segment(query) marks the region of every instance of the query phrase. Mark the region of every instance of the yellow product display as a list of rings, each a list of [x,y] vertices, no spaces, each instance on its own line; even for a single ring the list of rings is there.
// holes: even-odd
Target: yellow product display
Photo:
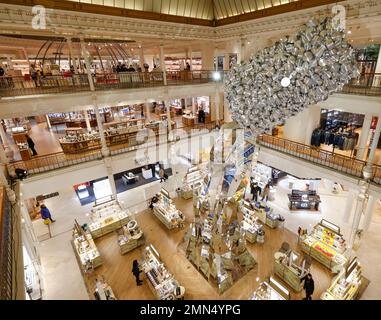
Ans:
[[[332,258],[336,255],[336,251],[334,250],[330,247],[321,242],[317,241],[312,246],[314,249],[322,253],[326,256],[330,258]]]
[[[333,246],[334,242],[334,238],[332,232],[328,231],[330,230],[324,229],[323,233],[322,242],[323,242],[330,246]]]

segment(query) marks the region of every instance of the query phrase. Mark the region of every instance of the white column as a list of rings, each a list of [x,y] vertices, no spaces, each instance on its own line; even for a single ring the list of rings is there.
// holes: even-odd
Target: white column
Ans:
[[[219,121],[220,119],[220,96],[218,91],[216,91],[215,96],[215,106],[216,110],[215,113],[216,121]]]
[[[215,121],[217,120],[217,116],[216,99],[216,95],[214,94],[209,97],[210,101],[210,107],[211,121]]]
[[[110,156],[106,156],[104,159],[104,161],[106,168],[107,173],[112,193],[112,195],[117,201],[117,193],[114,176],[113,173],[112,163],[112,159]]]
[[[164,102],[165,104],[167,117],[168,129],[169,134],[172,130],[171,120],[170,109],[170,104],[169,100],[167,100]]]
[[[143,72],[145,70],[144,67],[145,60],[144,59],[144,51],[142,46],[140,46],[140,66]]]
[[[28,55],[25,47],[22,48],[22,49],[26,60],[28,64],[28,66],[30,66],[30,62],[29,57]]]
[[[48,114],[45,115],[45,116],[48,129],[51,129],[52,128],[50,120]]]
[[[145,111],[146,117],[145,115],[146,120],[150,121],[151,120],[150,109],[150,104],[148,103],[144,103],[144,106],[146,110]]]
[[[85,38],[81,37],[80,38],[81,54],[85,62],[87,75],[88,75],[88,79],[90,88],[91,91],[95,91],[95,89],[93,81],[90,70],[91,66],[87,52],[86,47],[85,49],[84,39]]]
[[[8,146],[10,144],[7,136],[1,123],[0,124],[0,134],[4,147]]]
[[[105,140],[104,130],[103,126],[102,121],[98,107],[96,103],[94,103],[94,107],[97,123],[100,136],[102,152],[103,156],[105,157],[109,156],[110,152],[107,146],[106,139]]]
[[[309,107],[303,112],[306,112],[307,116],[306,118],[306,122],[304,122],[306,125],[304,129],[305,131],[305,144],[310,145],[311,141],[312,131],[319,127],[320,123],[321,112],[321,108],[317,105],[314,105]]]
[[[380,49],[378,56],[378,60],[376,66],[375,73],[380,74],[381,74],[381,46]],[[373,82],[373,86],[377,86],[381,85],[381,79],[379,74],[378,76],[374,78]]]
[[[191,47],[190,46],[189,51],[190,67],[190,71],[193,71],[193,52]]]
[[[74,59],[72,47],[72,41],[70,37],[68,37],[66,38],[67,42],[69,51],[69,58],[68,56],[69,64],[69,71],[72,64],[75,68],[73,61]]]
[[[366,190],[365,186],[364,186],[355,200],[356,201],[355,208],[355,214],[354,214],[352,226],[350,235],[348,243],[348,250],[347,255],[350,259],[352,253],[353,247],[356,237],[356,233],[359,229],[361,218],[364,208],[364,202],[366,195]]]
[[[365,232],[366,231],[368,230],[373,216],[375,205],[377,200],[374,196],[370,195],[369,195],[367,204],[364,217],[363,218],[362,224],[362,228]]]
[[[371,146],[370,147],[370,151],[367,165],[370,166],[372,165],[377,147],[379,139],[380,139],[381,125],[381,117],[379,114],[377,124],[374,134]]]
[[[165,63],[164,51],[164,47],[162,43],[160,46],[160,66],[163,72],[163,78],[165,87],[167,84],[166,68]]]
[[[192,112],[195,117],[197,110],[196,103],[197,105],[197,99],[196,97],[192,97]]]
[[[92,130],[89,118],[88,110],[87,110],[83,111],[83,112],[86,124],[86,127],[89,133]]]
[[[224,56],[224,68],[223,66],[224,71],[226,71],[230,69],[229,62],[230,58],[230,54],[229,53],[225,53]]]
[[[356,159],[361,160],[363,160],[367,150],[367,145],[369,137],[370,128],[372,120],[372,115],[370,114],[366,114],[364,120],[361,133],[359,140],[357,153],[356,158]]]
[[[0,163],[3,164],[8,164],[9,162],[7,156],[6,158],[5,150],[4,146],[0,144]],[[1,170],[1,166],[0,168]]]
[[[347,199],[344,210],[343,222],[348,223],[349,223],[352,213],[354,205],[354,202],[358,195],[353,190],[349,190],[348,192]]]
[[[202,46],[202,70],[213,70],[214,68],[214,49],[209,43]]]

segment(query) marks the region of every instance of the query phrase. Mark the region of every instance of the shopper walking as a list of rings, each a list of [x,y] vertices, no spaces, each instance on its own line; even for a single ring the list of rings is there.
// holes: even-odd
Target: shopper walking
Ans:
[[[312,296],[314,291],[314,281],[311,274],[309,273],[301,279],[303,283],[304,280],[304,287],[303,287],[305,291],[306,295],[306,297],[302,299],[305,300],[312,300]]]
[[[139,279],[139,276],[142,271],[140,269],[139,264],[137,260],[134,260],[133,263],[132,272],[136,279],[136,285],[138,286],[142,285],[143,281]]]
[[[35,149],[35,144],[33,140],[31,139],[29,135],[25,135],[27,143],[29,148],[32,152],[32,156],[36,156],[37,154],[36,150]]]
[[[262,197],[262,202],[264,199],[267,203],[269,195],[270,191],[270,185],[271,184],[267,183],[264,188],[263,190]]]
[[[41,216],[44,221],[47,220],[51,220],[49,221],[53,223],[56,221],[52,219],[51,214],[49,210],[46,206],[45,204],[41,204],[40,207],[41,209],[40,210]]]
[[[159,171],[160,183],[164,181],[165,183],[166,179],[165,171],[163,167],[160,167]]]

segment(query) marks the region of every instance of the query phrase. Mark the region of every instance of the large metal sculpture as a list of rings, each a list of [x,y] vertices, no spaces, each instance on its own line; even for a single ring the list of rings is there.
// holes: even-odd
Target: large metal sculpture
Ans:
[[[341,91],[344,85],[348,83],[350,79],[357,76],[358,72],[353,47],[345,41],[345,31],[329,17],[307,22],[295,35],[285,37],[271,46],[260,51],[247,61],[233,67],[225,78],[225,91],[232,115],[232,119],[244,128],[249,128],[255,136],[270,131],[273,127],[301,111],[308,106],[327,99],[330,94]]]

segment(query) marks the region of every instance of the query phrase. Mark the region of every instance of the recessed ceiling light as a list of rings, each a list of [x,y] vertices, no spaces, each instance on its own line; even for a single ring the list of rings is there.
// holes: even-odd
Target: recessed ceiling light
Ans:
[[[349,29],[347,33],[349,34],[352,34],[352,31],[350,30]]]

